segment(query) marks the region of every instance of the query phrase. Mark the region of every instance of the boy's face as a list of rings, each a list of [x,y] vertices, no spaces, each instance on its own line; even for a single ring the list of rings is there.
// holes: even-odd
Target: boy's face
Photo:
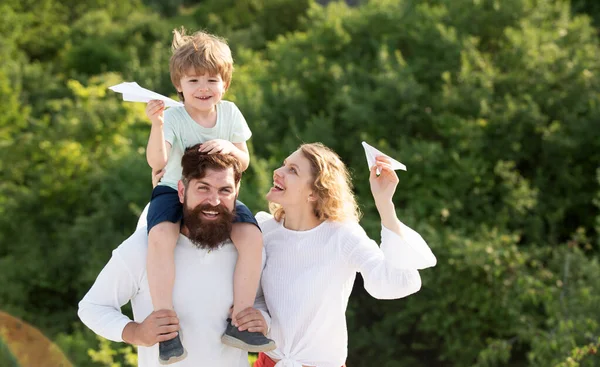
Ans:
[[[220,75],[211,76],[207,73],[202,75],[197,75],[193,69],[187,72],[180,80],[180,84],[177,88],[178,92],[183,93],[185,106],[199,112],[209,112],[214,110],[215,106],[222,98],[228,87]]]

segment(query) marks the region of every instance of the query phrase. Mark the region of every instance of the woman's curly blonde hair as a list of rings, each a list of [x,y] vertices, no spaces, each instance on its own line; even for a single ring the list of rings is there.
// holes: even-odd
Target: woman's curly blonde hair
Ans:
[[[322,221],[328,220],[337,222],[348,221],[358,221],[361,214],[354,195],[349,171],[338,155],[334,151],[320,143],[312,143],[308,144],[303,144],[298,148],[310,162],[314,181],[312,185],[313,194],[317,196],[315,203],[314,212],[317,218]],[[285,213],[282,207],[278,204],[270,202],[269,205],[270,210],[276,220],[279,221],[285,217]]]

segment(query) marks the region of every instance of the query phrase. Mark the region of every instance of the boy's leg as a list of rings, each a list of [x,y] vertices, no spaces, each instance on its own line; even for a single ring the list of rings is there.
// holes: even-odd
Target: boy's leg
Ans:
[[[173,309],[173,289],[175,278],[175,268],[174,253],[180,230],[181,208],[176,190],[166,187],[160,187],[155,188],[148,213],[148,239],[147,274],[150,292],[154,310],[167,309]],[[177,362],[185,358],[187,354],[181,342],[181,338],[179,334],[173,339],[159,343],[159,363],[164,364],[169,364]]]
[[[231,238],[238,252],[238,257],[234,274],[234,302],[232,316],[233,323],[237,326],[237,313],[249,307],[253,307],[256,296],[262,269],[262,252],[263,246],[262,233],[254,224],[246,223],[234,223],[232,227]]]
[[[180,227],[179,223],[163,222],[156,225],[149,231],[148,238],[147,272],[150,291],[154,310],[168,309],[172,311],[173,307],[172,295],[175,278],[175,273],[174,252],[179,233]]]
[[[238,252],[238,258],[234,274],[234,305],[232,315],[233,322],[235,322],[237,313],[249,307],[253,307],[255,300],[262,270],[262,259],[263,247],[262,234],[254,217],[247,207],[238,201],[236,205],[236,216],[232,229],[231,238]],[[227,345],[252,352],[265,352],[275,349],[276,345],[272,340],[265,337],[262,333],[245,331],[241,332],[229,323],[227,327],[225,333],[222,337],[222,342]]]

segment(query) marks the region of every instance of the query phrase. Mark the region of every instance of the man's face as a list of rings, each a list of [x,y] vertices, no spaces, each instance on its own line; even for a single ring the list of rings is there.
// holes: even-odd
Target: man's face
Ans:
[[[188,231],[187,235],[193,243],[202,248],[215,248],[222,242],[228,239],[230,235],[237,192],[232,167],[224,170],[216,170],[208,169],[204,178],[190,180],[186,188],[180,180],[179,185],[179,198],[183,205],[183,223]]]

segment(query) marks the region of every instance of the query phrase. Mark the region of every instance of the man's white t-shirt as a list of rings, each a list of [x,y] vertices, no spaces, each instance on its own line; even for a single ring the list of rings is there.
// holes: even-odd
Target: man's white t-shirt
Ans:
[[[231,241],[226,241],[222,247],[211,251],[199,249],[184,236],[180,234],[175,250],[176,279],[173,294],[174,307],[180,321],[183,343],[188,353],[187,357],[173,366],[183,367],[211,366],[216,367],[249,367],[247,352],[221,344],[221,337],[226,327],[229,310],[233,303],[233,275],[237,258],[237,250]],[[82,322],[97,334],[110,340],[121,342],[123,329],[132,320],[121,312],[121,307],[131,301],[134,320],[140,324],[153,310],[146,273],[147,235],[146,227],[141,226],[113,252],[112,257],[100,273],[92,287],[80,302],[78,314]],[[151,347],[138,347],[138,366],[143,367],[161,367],[158,358],[158,344]],[[270,321],[260,286],[254,307],[261,311],[268,325]],[[265,257],[263,252],[263,267]]]

